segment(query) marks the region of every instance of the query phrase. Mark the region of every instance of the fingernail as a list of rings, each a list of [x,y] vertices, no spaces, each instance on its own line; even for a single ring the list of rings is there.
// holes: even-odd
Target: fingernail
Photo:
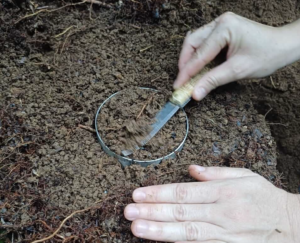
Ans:
[[[196,99],[198,100],[202,100],[207,94],[206,90],[202,87],[197,87],[194,92],[195,96]]]
[[[138,237],[142,237],[147,233],[149,226],[148,228],[148,223],[143,221],[142,222],[138,222],[136,226],[136,233]]]
[[[146,195],[143,191],[139,190],[135,190],[133,194],[133,199],[136,201],[144,201],[146,199]]]
[[[126,218],[130,220],[132,220],[136,219],[139,215],[139,210],[133,205],[129,205],[126,209]]]
[[[203,172],[207,169],[204,167],[196,165],[195,167],[196,167],[197,172]]]

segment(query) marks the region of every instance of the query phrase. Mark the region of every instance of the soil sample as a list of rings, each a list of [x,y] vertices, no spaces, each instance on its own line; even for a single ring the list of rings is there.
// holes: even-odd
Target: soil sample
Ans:
[[[141,141],[148,135],[151,130],[151,126],[155,121],[155,116],[162,108],[167,101],[170,94],[163,93],[151,89],[131,88],[120,92],[110,99],[103,107],[98,118],[98,128],[100,135],[107,146],[114,152],[122,156],[122,150],[133,150],[135,146],[141,146]],[[145,145],[131,155],[132,158],[138,160],[151,160],[166,156],[175,150],[183,140],[186,133],[186,117],[184,112],[180,110],[176,113],[158,133]]]

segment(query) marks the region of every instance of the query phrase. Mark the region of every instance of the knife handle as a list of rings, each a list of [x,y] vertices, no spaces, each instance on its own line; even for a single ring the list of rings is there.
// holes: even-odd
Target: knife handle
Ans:
[[[203,70],[191,79],[185,84],[181,87],[173,92],[171,98],[170,96],[170,100],[172,103],[181,107],[185,106],[187,104],[191,97],[196,84],[201,78],[201,77],[205,75],[209,70],[208,68],[204,68]]]

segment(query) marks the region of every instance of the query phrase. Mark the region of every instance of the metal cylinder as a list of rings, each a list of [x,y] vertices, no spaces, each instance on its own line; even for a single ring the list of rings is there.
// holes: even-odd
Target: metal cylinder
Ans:
[[[185,136],[183,140],[177,148],[172,152],[160,158],[152,160],[137,160],[122,156],[117,154],[109,149],[109,148],[104,142],[99,132],[97,124],[98,117],[103,107],[109,100],[120,92],[121,92],[123,91],[119,91],[119,92],[115,93],[106,99],[100,106],[97,111],[95,118],[95,128],[98,139],[101,146],[104,151],[109,155],[116,158],[121,163],[123,167],[134,164],[138,164],[144,167],[145,167],[152,164],[158,164],[162,161],[168,159],[174,159],[176,156],[176,152],[177,152],[181,151],[187,138],[189,129],[189,123],[187,115],[183,109],[180,109],[184,112],[186,119],[186,132]],[[157,92],[157,90],[149,88],[145,88],[141,87],[141,89],[145,89],[150,90]]]

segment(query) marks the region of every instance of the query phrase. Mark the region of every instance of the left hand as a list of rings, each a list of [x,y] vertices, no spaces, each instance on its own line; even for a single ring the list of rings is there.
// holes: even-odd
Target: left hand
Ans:
[[[188,242],[199,243],[291,243],[300,242],[299,224],[300,220],[300,201],[297,195],[290,194],[274,186],[262,177],[246,169],[218,167],[203,167],[192,165],[189,169],[190,173],[194,178],[206,182],[184,183],[154,186],[136,189],[133,194],[133,200],[138,203],[128,205],[125,210],[125,217],[133,222],[131,229],[134,235],[141,238],[157,241],[184,243]]]

